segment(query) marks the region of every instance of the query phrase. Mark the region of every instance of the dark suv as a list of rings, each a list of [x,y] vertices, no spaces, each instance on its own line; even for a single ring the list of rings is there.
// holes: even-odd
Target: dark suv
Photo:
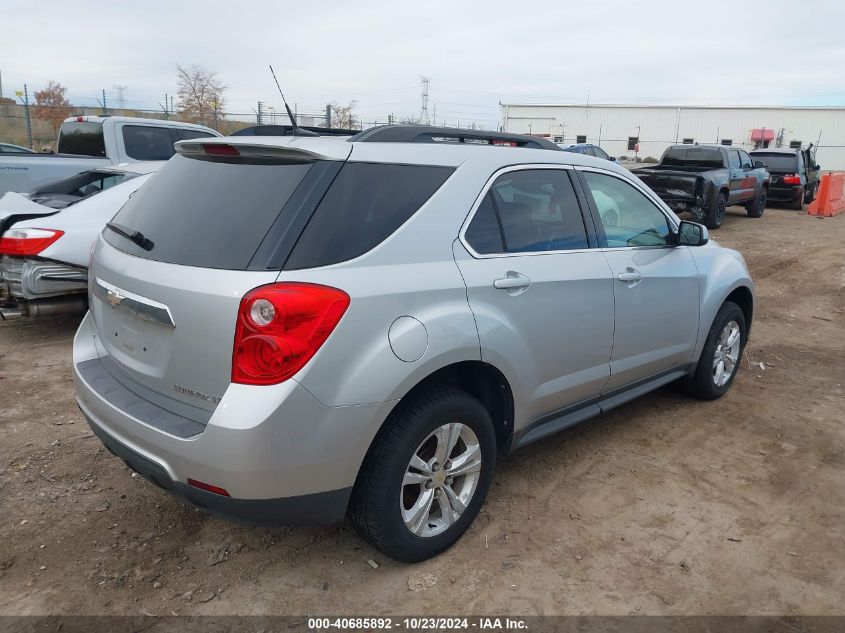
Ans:
[[[812,202],[815,198],[818,191],[820,167],[815,161],[815,153],[811,144],[807,149],[793,148],[761,149],[750,152],[753,159],[763,162],[771,176],[769,192],[769,199],[776,202],[787,202],[793,210],[801,210],[803,204]]]
[[[593,156],[599,158],[615,162],[616,158],[609,155],[601,148],[599,146],[587,143],[577,143],[573,144],[557,144],[561,149],[568,152],[577,153],[589,156]]]

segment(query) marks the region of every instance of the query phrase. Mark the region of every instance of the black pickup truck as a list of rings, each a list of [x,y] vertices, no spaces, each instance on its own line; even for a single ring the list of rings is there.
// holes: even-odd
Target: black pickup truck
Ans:
[[[710,229],[718,228],[723,222],[726,207],[730,205],[745,205],[749,217],[758,218],[764,213],[770,178],[764,164],[759,161],[753,161],[746,151],[728,146],[712,145],[673,145],[666,149],[659,163],[651,168],[636,169],[632,171],[677,213],[690,212],[696,221],[703,222]]]

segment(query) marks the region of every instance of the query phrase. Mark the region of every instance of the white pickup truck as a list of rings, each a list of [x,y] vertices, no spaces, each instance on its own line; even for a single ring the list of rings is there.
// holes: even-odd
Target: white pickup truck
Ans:
[[[45,184],[91,169],[120,163],[168,160],[174,153],[173,144],[177,141],[201,137],[220,136],[216,131],[200,125],[164,120],[129,117],[105,116],[74,116],[65,120],[60,129],[56,154],[0,154],[0,196],[9,191],[26,192]]]

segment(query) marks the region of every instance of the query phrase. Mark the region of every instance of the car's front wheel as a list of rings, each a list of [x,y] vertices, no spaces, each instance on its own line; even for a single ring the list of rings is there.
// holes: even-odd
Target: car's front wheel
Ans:
[[[707,400],[717,399],[726,393],[732,384],[740,364],[746,341],[746,323],[743,311],[734,302],[726,301],[719,310],[711,326],[695,372],[684,381],[684,386],[689,394],[700,399]]]
[[[439,387],[418,394],[401,403],[388,419],[365,459],[350,502],[350,518],[358,533],[373,546],[394,559],[410,563],[424,560],[448,548],[465,532],[477,515],[488,491],[496,461],[496,439],[491,418],[479,401],[465,392],[449,387]]]

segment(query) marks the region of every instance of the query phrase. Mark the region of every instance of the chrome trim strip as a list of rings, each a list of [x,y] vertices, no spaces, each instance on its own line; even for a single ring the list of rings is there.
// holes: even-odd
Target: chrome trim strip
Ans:
[[[170,310],[166,305],[121,289],[96,277],[93,284],[93,293],[107,305],[114,309],[121,310],[138,318],[172,328],[176,328]]]

